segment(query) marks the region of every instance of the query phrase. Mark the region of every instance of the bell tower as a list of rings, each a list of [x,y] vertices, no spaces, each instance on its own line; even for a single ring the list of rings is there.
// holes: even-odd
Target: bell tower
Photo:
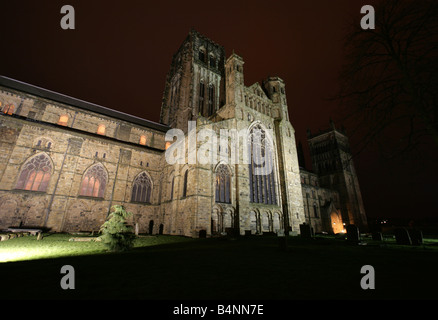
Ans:
[[[367,221],[361,193],[350,149],[348,138],[343,130],[336,129],[334,124],[331,120],[331,128],[325,131],[314,135],[308,129],[308,139],[312,164],[312,169],[318,174],[320,186],[332,189],[338,191],[340,197],[341,211],[343,221],[350,224],[354,224],[362,230],[360,231],[366,231],[367,227]]]
[[[286,97],[285,90],[285,83],[281,78],[277,77],[270,77],[263,81],[264,89],[268,96],[272,101],[272,102],[278,106],[278,111],[277,118],[280,118],[284,120],[289,121],[289,115]]]
[[[161,110],[160,122],[168,125],[173,128],[178,128],[186,132],[188,121],[194,121],[199,117],[203,117],[207,118],[211,116],[225,103],[224,98],[225,52],[224,48],[192,29],[189,34],[177,52],[173,56],[170,70],[167,75]]]

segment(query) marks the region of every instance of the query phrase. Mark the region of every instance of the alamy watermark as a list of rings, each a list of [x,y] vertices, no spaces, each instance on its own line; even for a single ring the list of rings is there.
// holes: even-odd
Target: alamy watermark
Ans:
[[[63,290],[75,289],[75,271],[72,265],[63,265],[61,268],[60,273],[65,275],[61,278],[60,285]]]
[[[370,29],[375,29],[375,11],[373,6],[369,5],[363,5],[361,9],[361,14],[365,14],[362,18],[360,22],[361,28],[365,30]]]
[[[71,29],[75,30],[75,8],[71,5],[62,5],[60,13],[65,14],[61,19],[60,24],[62,29],[65,30]],[[370,5],[365,5],[361,7],[361,14],[366,14],[362,18],[360,22],[361,27],[365,30],[370,29],[375,29],[375,14],[374,7]]]
[[[363,265],[360,270],[361,274],[365,274],[361,279],[360,285],[363,290],[367,290],[369,289],[374,290],[375,288],[375,271],[373,266],[369,265]]]
[[[75,29],[75,10],[73,6],[69,5],[64,5],[63,7],[62,5],[60,12],[61,14],[65,14],[61,19],[60,24],[62,29],[64,30],[71,29]]]

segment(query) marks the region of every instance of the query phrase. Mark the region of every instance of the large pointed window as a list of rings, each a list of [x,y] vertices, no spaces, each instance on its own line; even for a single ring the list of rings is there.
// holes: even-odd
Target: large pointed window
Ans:
[[[23,166],[18,180],[16,185],[16,189],[19,189],[35,191],[46,191],[48,186],[52,170],[52,166],[50,158],[44,152],[33,157],[26,162]]]
[[[149,177],[146,173],[147,172],[141,172],[136,178],[133,183],[131,201],[147,203],[150,203],[151,198],[152,184],[151,180]]]
[[[102,164],[98,163],[89,168],[86,172],[82,181],[80,192],[80,195],[85,196],[96,197],[103,198],[106,185],[107,181],[107,174],[105,169]]]
[[[254,203],[277,204],[275,176],[274,151],[272,140],[265,130],[258,124],[251,128],[249,138],[248,149],[249,161],[250,195],[250,201]]]
[[[220,164],[217,168],[216,172],[215,193],[215,201],[219,203],[231,203],[231,196],[230,198],[231,190],[230,192],[231,186],[231,181],[230,172],[227,166],[223,164]]]

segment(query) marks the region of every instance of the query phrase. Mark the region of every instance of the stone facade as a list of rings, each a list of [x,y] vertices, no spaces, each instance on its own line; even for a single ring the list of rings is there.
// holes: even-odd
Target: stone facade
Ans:
[[[340,202],[339,193],[335,190],[331,188],[324,188],[320,186],[318,175],[302,168],[300,168],[302,189],[303,193],[304,208],[306,219],[306,223],[309,224],[315,233],[336,233],[345,232],[345,226],[346,222],[343,221],[340,209]]]
[[[151,122],[128,117],[95,105],[86,103],[6,78],[1,78],[0,100],[3,111],[0,115],[0,152],[2,159],[0,166],[0,228],[12,226],[43,226],[55,231],[97,231],[105,220],[112,204],[124,204],[133,214],[132,223],[138,223],[144,233],[148,230],[150,221],[159,221],[159,181],[165,133],[169,127]],[[49,178],[47,187],[43,190],[32,190],[31,186],[19,186],[19,178],[24,166],[37,157],[46,158],[49,162]],[[103,168],[106,173],[106,187],[101,197],[79,195],[84,174],[90,167],[97,164]],[[142,172],[146,172],[156,184],[152,186],[152,197],[149,204],[132,203],[131,196],[132,182]],[[98,135],[97,130],[101,124],[105,125],[105,132]],[[142,136],[146,137],[145,145],[139,143]],[[9,114],[4,112],[12,106],[14,110]],[[38,185],[38,177],[33,181]]]
[[[286,230],[299,234],[299,225],[305,222],[310,202],[303,195],[307,193],[299,166],[293,127],[290,123],[284,82],[279,77],[272,77],[248,87],[244,86],[243,59],[234,53],[226,60],[224,48],[192,30],[173,58],[166,82],[161,109],[160,124],[142,119],[0,76],[0,195],[0,230],[11,226],[44,227],[56,232],[97,231],[106,219],[112,205],[121,204],[133,213],[130,224],[138,224],[140,233],[160,233],[190,236],[213,235],[231,231],[256,234]],[[207,132],[220,136],[223,130],[230,132],[251,133],[262,131],[267,147],[257,151],[274,170],[263,176],[253,174],[259,164],[245,162],[243,149],[232,143],[232,137],[228,137],[224,145],[209,151],[209,155],[217,160],[203,163],[195,156],[206,151]],[[342,208],[339,197],[322,193],[312,200],[318,200],[318,209],[328,205],[326,199],[336,199],[331,206]],[[181,161],[169,162],[168,155],[176,156]],[[318,230],[331,228],[321,222]],[[171,128],[182,135],[169,134]]]
[[[332,121],[330,123],[330,129],[313,134],[308,130],[308,140],[313,170],[315,174],[314,181],[317,181],[318,188],[331,195],[330,201],[337,210],[337,214],[334,213],[334,209],[330,209],[327,213],[335,221],[342,221],[344,225],[354,224],[363,232],[367,231],[368,227],[363,201],[350,147],[348,138],[345,133],[345,129],[337,129]],[[328,204],[329,199],[323,196],[323,200]]]

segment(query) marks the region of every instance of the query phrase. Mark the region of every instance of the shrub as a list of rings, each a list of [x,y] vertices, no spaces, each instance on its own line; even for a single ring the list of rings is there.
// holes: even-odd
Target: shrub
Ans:
[[[101,226],[100,231],[102,234],[101,239],[104,244],[109,248],[109,250],[117,252],[129,250],[133,247],[133,243],[135,238],[135,234],[133,232],[133,228],[127,225],[126,220],[132,213],[126,211],[124,207],[120,205],[115,205],[111,207],[114,210],[108,217],[107,221]]]

